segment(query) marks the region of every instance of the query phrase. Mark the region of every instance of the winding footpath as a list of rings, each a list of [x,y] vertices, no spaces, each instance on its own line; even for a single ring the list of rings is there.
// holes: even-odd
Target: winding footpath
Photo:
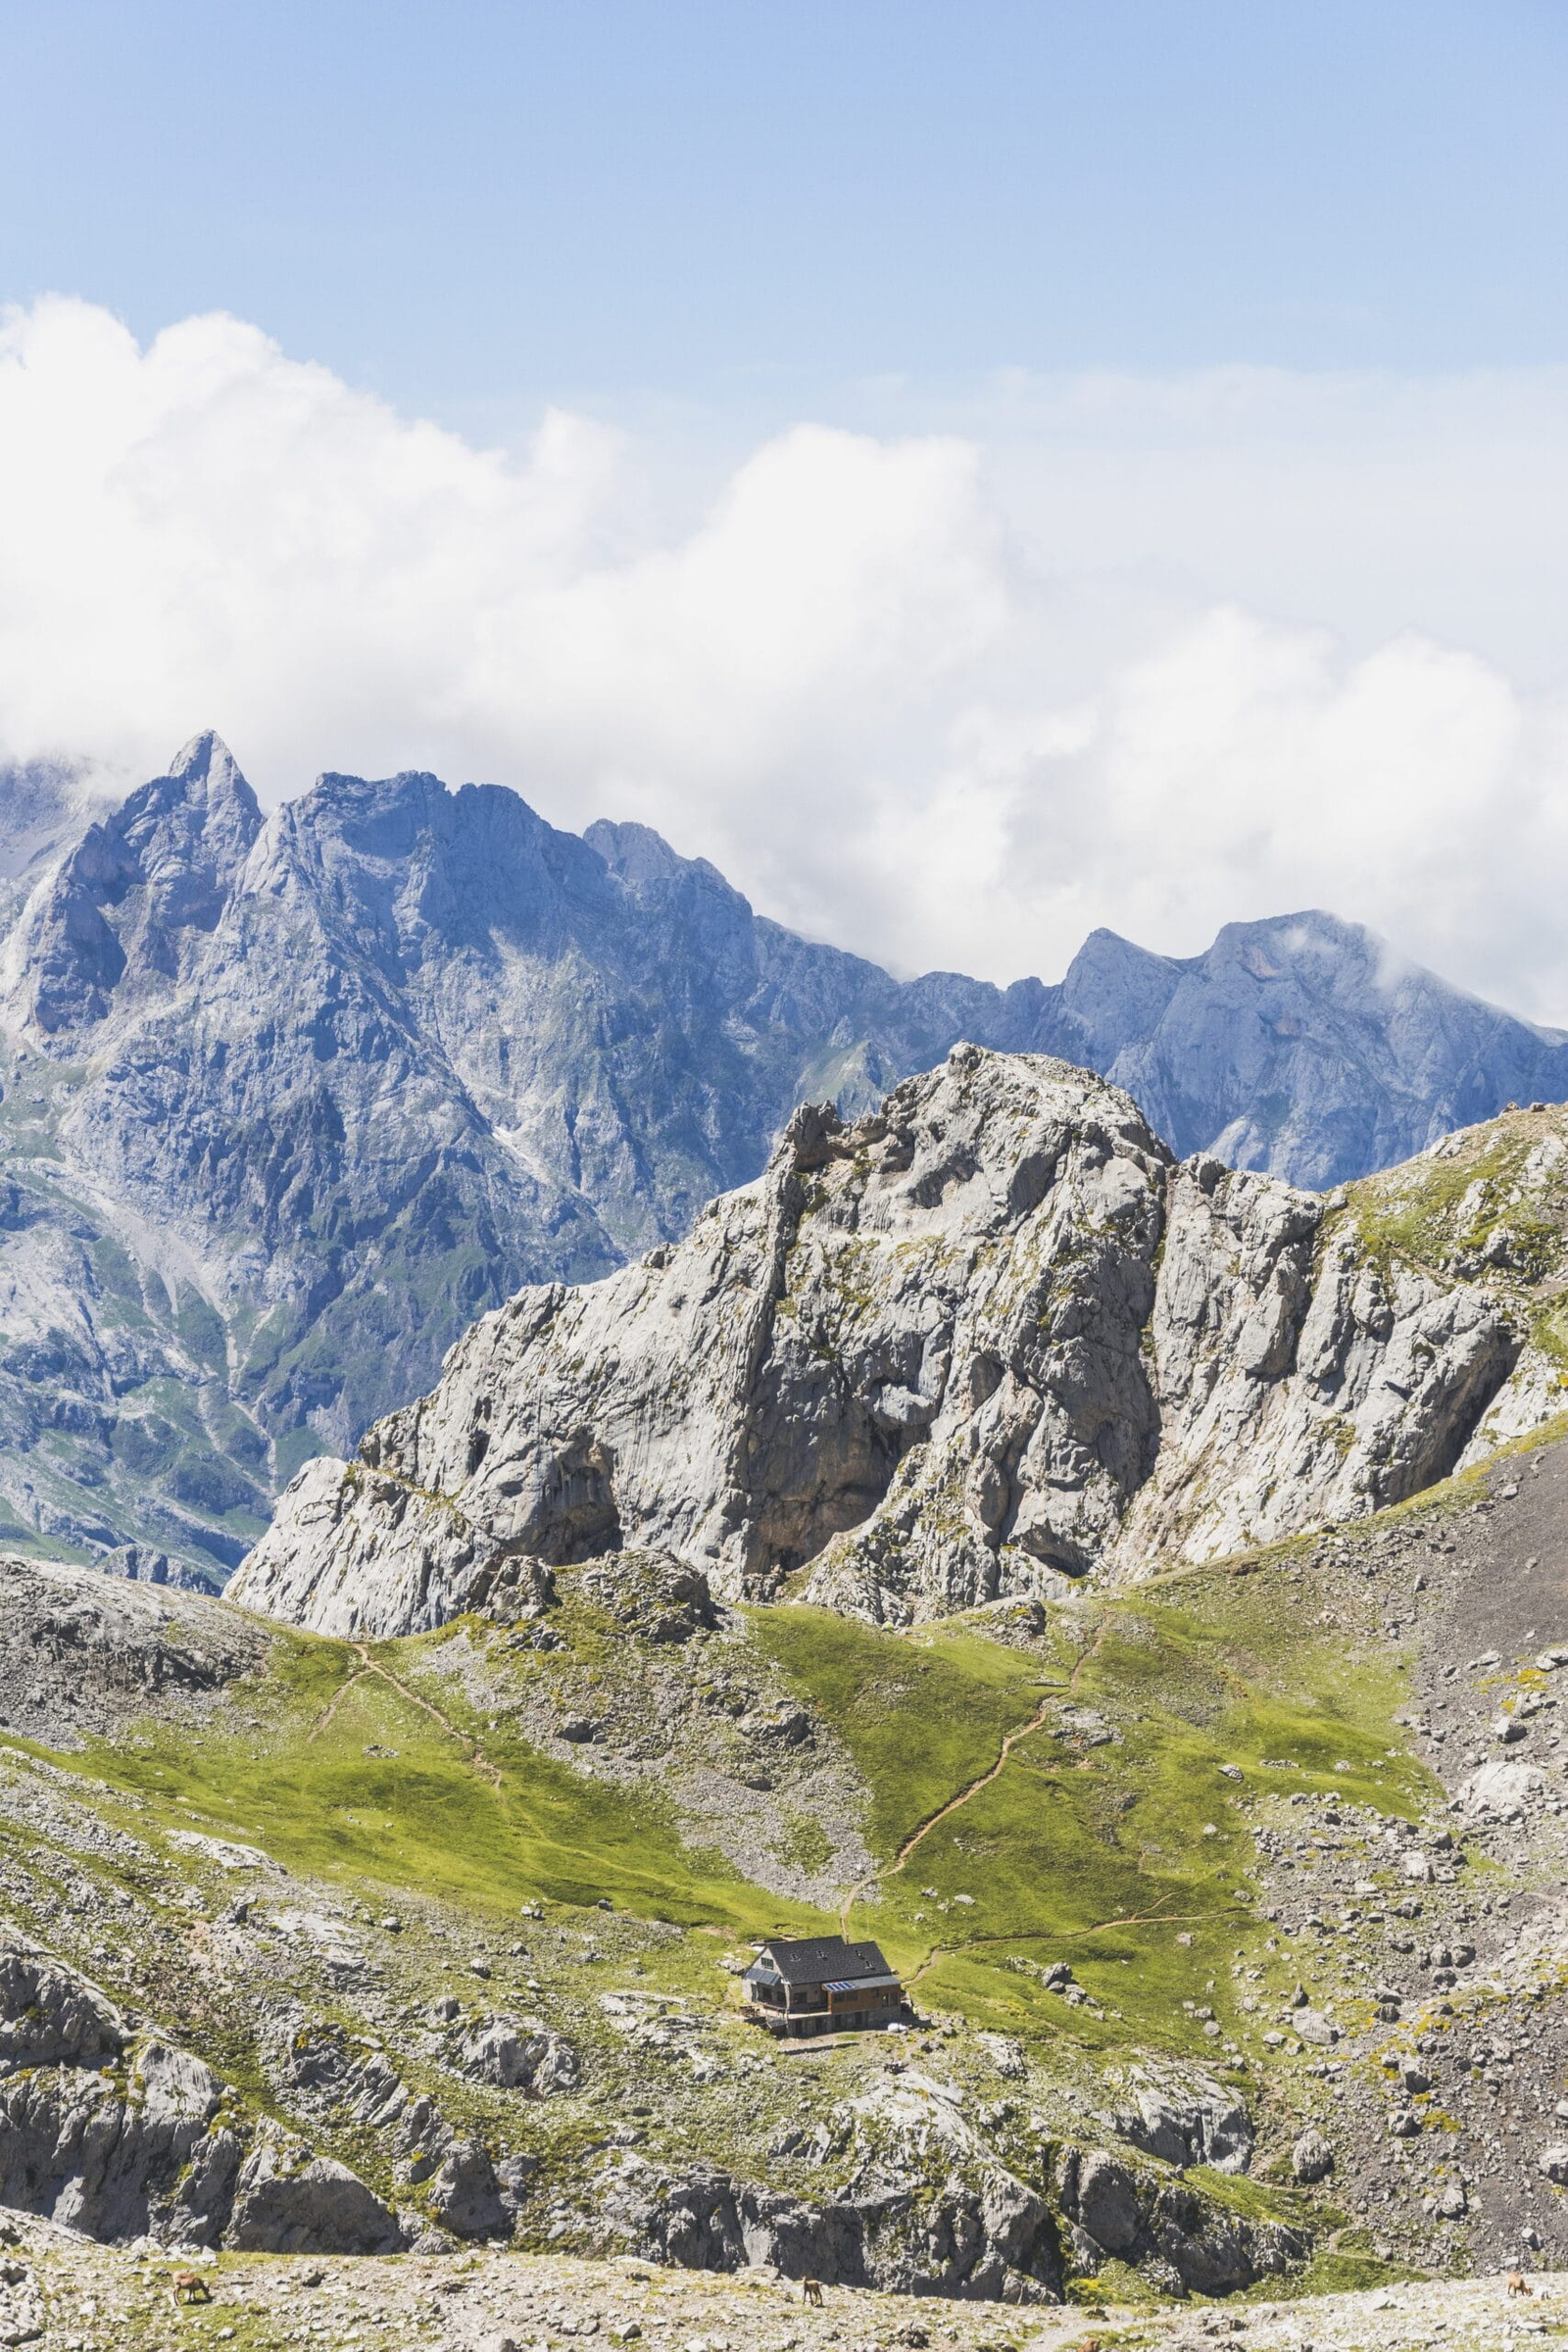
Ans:
[[[851,1912],[855,1904],[886,1881],[900,1874],[925,1838],[940,1825],[999,1779],[1015,1747],[1044,1727],[1054,1701],[1075,1693],[1082,1674],[1098,1655],[1109,1627],[1102,1624],[1093,1641],[1082,1649],[1065,1684],[1051,1686],[1030,1720],[1004,1736],[996,1761],[916,1827],[901,1845],[892,1862],[853,1885],[840,1907],[840,1933],[849,1940]],[[1214,1917],[1213,1912],[1159,1912],[1120,1915],[1074,1930],[1051,1930],[1053,1943],[1075,1942],[1119,1927],[1200,1924]],[[919,1983],[943,1958],[989,1943],[1029,1941],[1030,1934],[1014,1930],[999,1935],[977,1935],[955,1946],[933,1945],[926,1958],[906,1980],[911,1985]]]
[[[356,1639],[352,1645],[362,1661],[361,1668],[342,1685],[309,1735],[313,1742],[330,1726],[341,1704],[360,1684],[373,1677],[384,1681],[407,1702],[424,1713],[449,1737],[466,1751],[466,1762],[499,1791],[503,1785],[502,1772],[485,1757],[480,1743],[454,1725],[444,1713],[382,1664],[371,1658],[367,1643]]]
[[[840,1932],[848,1941],[850,1915],[854,1905],[885,1881],[902,1873],[920,1844],[939,1825],[967,1804],[1002,1775],[1015,1746],[1045,1727],[1054,1702],[1075,1693],[1082,1671],[1098,1655],[1107,1629],[1103,1626],[1081,1651],[1065,1684],[1050,1686],[1029,1721],[1004,1736],[996,1762],[965,1785],[911,1832],[899,1847],[893,1861],[851,1886],[840,1907]],[[916,1976],[924,1974],[938,1955],[935,1949]]]

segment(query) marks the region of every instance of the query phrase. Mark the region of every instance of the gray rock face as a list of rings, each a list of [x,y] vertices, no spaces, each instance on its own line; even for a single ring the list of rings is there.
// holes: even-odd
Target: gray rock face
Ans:
[[[524,2090],[537,2098],[577,2088],[580,2078],[580,2062],[576,2052],[566,2040],[536,2022],[526,2025],[501,2016],[479,2022],[464,2042],[460,2061],[466,2074],[501,2088]]]
[[[310,2158],[280,2132],[264,2130],[259,2133],[238,2178],[226,2242],[237,2250],[254,2252],[368,2255],[402,2251],[406,2238],[397,2218],[351,2170],[329,2158]]]
[[[428,2197],[437,2220],[458,2236],[472,2239],[500,2236],[510,2230],[512,2215],[503,2199],[495,2168],[480,2142],[463,2139],[450,2148],[429,2184]]]
[[[1206,1558],[1329,1518],[1368,1513],[1446,1473],[1511,1366],[1516,1346],[1495,1303],[1400,1262],[1380,1274],[1321,1200],[1203,1160],[1177,1167],[1125,1095],[1064,1063],[963,1047],[853,1127],[828,1110],[802,1110],[760,1182],[711,1203],[688,1240],[592,1286],[526,1290],[459,1343],[433,1395],[372,1428],[353,1463],[315,1461],[299,1476],[231,1589],[235,1600],[323,1632],[404,1633],[487,1602],[525,1562],[567,1563],[624,1549],[656,1549],[703,1573],[725,1595],[768,1595],[804,1568],[812,1600],[890,1622],[1033,1593],[1097,1567],[1133,1574],[1161,1557]]]
[[[1028,2303],[1059,2299],[1064,2272],[1056,2221],[1044,2200],[986,2145],[948,2089],[921,2074],[878,2084],[835,2108],[817,2131],[817,2140],[854,2156],[853,2188],[818,2202],[740,2181],[715,2167],[702,2166],[673,2177],[636,2156],[627,2156],[618,2175],[607,2175],[600,2198],[602,2223],[639,2252],[688,2268],[724,2272],[765,2263],[788,2277],[899,2291]]]
[[[608,2197],[604,2220],[620,2229],[636,2250],[657,2261],[717,2273],[767,2264],[786,2278],[815,2278],[830,2285],[874,2286],[888,2291],[1026,2303],[1060,2300],[1062,2270],[1055,2225],[1042,2199],[1002,2174],[975,2185],[955,2179],[932,2195],[905,2182],[817,2204],[735,2180],[727,2174],[704,2168],[679,2179],[634,2177]]]
[[[1171,2077],[1137,2082],[1133,2109],[1117,2120],[1118,2132],[1133,2145],[1179,2167],[1208,2165],[1217,2170],[1239,2172],[1247,2170],[1255,2141],[1250,2119],[1243,2102],[1210,2076],[1195,2075],[1182,2079]]]
[[[354,2174],[329,2160],[315,2160],[269,2125],[259,2132],[248,2153],[223,2118],[223,2084],[201,2060],[155,2037],[133,2034],[101,1990],[0,1922],[0,2203],[106,2240],[153,2236],[176,2244],[317,2253],[394,2252],[404,2243],[400,2224]]]
[[[1332,2147],[1320,2132],[1313,2128],[1298,2135],[1293,2146],[1291,2161],[1294,2180],[1304,2184],[1313,2184],[1329,2177],[1335,2169],[1336,2160]]]
[[[1144,2179],[1103,2151],[1063,2150],[1056,2168],[1061,2208],[1072,2230],[1075,2254],[1082,2266],[1096,2271],[1106,2257],[1130,2262],[1169,2289],[1213,2295],[1232,2292],[1288,2267],[1307,2251],[1306,2234],[1279,2225],[1253,2223],[1228,2212],[1179,2182]]]
[[[58,1966],[24,1940],[8,1938],[0,1947],[0,2066],[6,2073],[48,2066],[100,2066],[120,2055],[127,2038],[121,2021],[108,2000],[72,1972]]]
[[[850,2192],[822,2204],[746,2184],[707,2167],[674,2180],[632,2161],[617,2182],[607,2182],[602,2220],[654,2259],[715,2272],[766,2263],[788,2277],[814,2277],[826,2283],[1023,2304],[1059,2300],[1068,2271],[1096,2273],[1108,2259],[1131,2262],[1172,2292],[1227,2293],[1286,2268],[1307,2250],[1305,2235],[1279,2226],[1247,2222],[1181,2184],[1134,2171],[1102,2152],[1063,2147],[1053,2166],[1060,2222],[1042,2196],[976,2144],[954,2114],[938,2103],[922,2139],[901,2133],[897,2101],[871,2100],[883,2132]]]
[[[219,2120],[221,2085],[203,2063],[155,2039],[135,2040],[111,2003],[85,1980],[52,1960],[11,1930],[0,1928],[0,2203],[39,2214],[97,2237],[135,2236],[152,2230],[178,2242],[216,2243],[227,2214],[240,2159],[239,2145]]]
[[[109,1581],[91,1571],[0,1554],[0,1610],[5,1632],[0,1643],[0,1722],[53,1744],[72,1744],[84,1735],[109,1733],[145,1711],[155,1696],[198,1715],[236,1679],[261,1665],[268,1646],[266,1634],[172,1589]]]
[[[466,1324],[526,1284],[589,1278],[687,1230],[706,1198],[754,1179],[798,1102],[827,1096],[849,1116],[966,1036],[998,1049],[1059,1053],[1127,1084],[1175,1147],[1324,1184],[1395,1158],[1507,1099],[1568,1095],[1568,1046],[1388,961],[1369,935],[1316,914],[1228,929],[1206,956],[1182,962],[1097,933],[1057,988],[1029,979],[1004,991],[946,973],[908,983],[761,920],[706,861],[682,859],[643,827],[599,824],[582,839],[550,828],[512,793],[407,774],[373,783],[335,774],[266,819],[222,744],[202,735],[158,778],[92,821],[68,774],[0,775],[0,1542],[43,1539],[85,1557],[167,1556],[171,1579],[225,1575],[259,1533],[273,1495],[312,1451],[347,1449],[373,1416],[427,1384]]]
[[[1320,911],[1308,910],[1263,921],[1226,925],[1206,952],[1188,960],[1154,956],[1105,930],[1091,935],[1060,985],[1039,1037],[1052,1051],[1101,1071],[1135,1096],[1155,1128],[1180,1155],[1208,1152],[1233,1166],[1283,1175],[1297,1184],[1326,1189],[1417,1153],[1442,1133],[1494,1116],[1508,1101],[1562,1100],[1568,1092],[1568,1043],[1561,1033],[1519,1021],[1398,957],[1374,933]]]

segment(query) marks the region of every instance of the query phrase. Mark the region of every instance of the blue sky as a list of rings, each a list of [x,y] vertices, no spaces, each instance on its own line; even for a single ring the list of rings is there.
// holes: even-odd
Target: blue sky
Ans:
[[[0,297],[22,303],[52,289],[103,302],[144,335],[188,313],[223,307],[397,403],[466,422],[551,399],[590,405],[664,399],[821,412],[860,378],[891,376],[949,391],[1003,369],[1184,368],[1224,362],[1419,370],[1529,365],[1568,358],[1568,13],[1557,0],[967,0],[725,1],[356,3],[352,0],[0,0]]]
[[[767,912],[895,965],[1054,977],[1098,922],[1174,954],[1200,950],[1221,923],[1324,905],[1519,1010],[1568,1021],[1568,9],[1561,0],[0,0],[0,759],[79,759],[120,786],[216,724],[270,803],[328,766],[373,774],[407,766],[514,784],[558,823],[637,816],[715,862]]]

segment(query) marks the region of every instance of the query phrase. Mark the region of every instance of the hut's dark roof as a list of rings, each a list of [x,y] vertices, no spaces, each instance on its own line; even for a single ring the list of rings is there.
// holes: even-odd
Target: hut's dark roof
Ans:
[[[850,1943],[838,1936],[817,1938],[776,1939],[764,1945],[764,1956],[772,1961],[782,1979],[790,1984],[819,1985],[877,1977],[890,1977],[894,1974],[875,1941]]]

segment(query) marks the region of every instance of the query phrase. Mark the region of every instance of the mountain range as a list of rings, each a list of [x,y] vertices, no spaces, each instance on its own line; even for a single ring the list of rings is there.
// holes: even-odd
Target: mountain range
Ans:
[[[931,2299],[1005,2307],[988,2333],[943,2324],[959,2352],[1020,2345],[1022,2309],[1071,2303],[1116,2325],[1127,2301],[1396,2287],[1407,2274],[1568,2259],[1568,2149],[1553,2103],[1568,2071],[1568,1791],[1559,1687],[1568,1664],[1568,1109],[1547,1102],[1566,1042],[1477,1005],[1322,915],[1226,932],[1206,957],[1173,964],[1098,936],[1058,987],[890,975],[760,920],[715,872],[634,827],[559,833],[506,791],[332,776],[269,817],[214,737],[113,809],[58,769],[18,787],[0,958],[0,1487],[14,1515],[0,1563],[0,2340],[34,2342],[70,2315],[140,2337],[152,2293],[209,2294],[220,2332],[262,2346],[336,2330],[470,2351],[570,2332],[800,2346],[796,2292],[882,2342],[928,2343]],[[744,1989],[767,1951],[815,1968],[809,2054],[762,2034]],[[871,1974],[888,2030],[833,2005]],[[1536,1100],[1444,1133],[1503,1087]],[[1088,1057],[1136,1074],[1149,1113]]]
[[[798,1103],[826,1101],[852,1118],[962,1040],[1087,1064],[1132,1092],[1166,1146],[1325,1188],[1399,1159],[1514,1100],[1568,1098],[1568,1037],[1513,1018],[1405,964],[1366,931],[1315,911],[1226,928],[1202,956],[1168,958],[1097,931],[1057,985],[1025,978],[1004,989],[947,972],[908,981],[761,918],[707,860],[683,858],[647,827],[599,822],[580,837],[549,825],[512,791],[409,772],[376,782],[332,773],[269,815],[218,737],[203,734],[118,808],[88,803],[67,769],[11,770],[0,793],[0,1538],[145,1575],[221,1578],[264,1530],[274,1494],[313,1453],[347,1451],[375,1415],[427,1385],[463,1328],[526,1283],[592,1279],[686,1232],[709,1198],[754,1179]]]

